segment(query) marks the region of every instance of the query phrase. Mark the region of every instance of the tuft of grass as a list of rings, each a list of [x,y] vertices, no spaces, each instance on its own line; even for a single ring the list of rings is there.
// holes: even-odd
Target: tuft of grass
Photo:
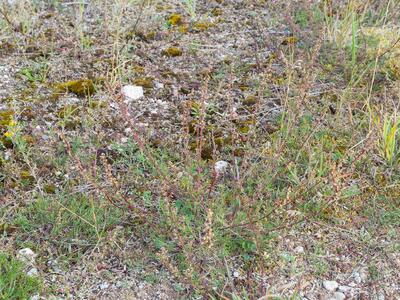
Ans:
[[[39,278],[26,275],[23,263],[10,255],[6,253],[0,252],[0,299],[9,300],[15,299],[16,300],[24,300],[28,299],[35,294],[39,293],[41,290],[42,284]]]
[[[68,254],[71,259],[76,258],[87,250],[95,246],[100,240],[106,236],[107,231],[120,223],[121,219],[121,211],[113,209],[108,205],[99,205],[93,206],[90,200],[84,197],[69,197],[65,195],[57,195],[52,198],[39,198],[28,206],[21,209],[14,221],[14,225],[21,229],[21,233],[18,239],[18,243],[22,246],[43,239],[50,242],[59,249],[60,253]],[[37,232],[46,232],[45,236],[36,235]]]

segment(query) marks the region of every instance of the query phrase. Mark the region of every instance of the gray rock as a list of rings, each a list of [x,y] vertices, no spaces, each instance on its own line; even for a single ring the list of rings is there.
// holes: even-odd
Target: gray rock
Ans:
[[[339,285],[336,281],[332,281],[326,280],[324,281],[323,282],[323,287],[327,290],[332,292],[336,290],[337,290],[337,289]]]

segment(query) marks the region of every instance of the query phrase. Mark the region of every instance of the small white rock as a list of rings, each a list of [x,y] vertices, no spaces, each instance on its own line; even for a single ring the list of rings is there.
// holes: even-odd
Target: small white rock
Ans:
[[[18,251],[18,253],[17,258],[22,261],[26,263],[34,263],[36,256],[36,254],[29,248],[25,248]]]
[[[348,285],[349,287],[354,288],[358,285],[354,282],[350,282]]]
[[[155,85],[157,89],[163,89],[164,88],[164,84],[159,82],[156,82]]]
[[[335,281],[332,281],[327,280],[323,281],[323,287],[327,290],[332,292],[336,290],[338,288],[339,284]]]
[[[385,295],[383,294],[379,294],[377,298],[379,300],[385,300]]]
[[[36,295],[30,297],[30,300],[39,300],[40,298],[40,296],[36,294]]]
[[[343,293],[350,292],[353,288],[349,286],[346,286],[342,285],[338,287],[338,291],[343,292]]]
[[[125,102],[130,102],[142,98],[144,95],[143,87],[139,86],[129,85],[127,85],[122,87],[122,94],[123,94],[125,98]]]
[[[82,101],[78,98],[74,97],[70,97],[68,98],[64,101],[68,104],[75,104],[80,102]]]
[[[294,250],[294,252],[299,254],[304,253],[304,248],[301,246],[297,246]]]
[[[214,169],[217,175],[221,175],[225,173],[229,164],[228,162],[224,161],[220,160],[222,161],[217,161],[214,166]]]
[[[361,279],[360,273],[356,272],[355,272],[353,276],[354,276],[354,279],[355,283],[360,284],[362,281],[362,277]]]
[[[233,273],[233,277],[238,278],[240,275],[238,271],[234,271]]]
[[[101,290],[107,289],[109,286],[110,285],[106,282],[105,282],[101,284],[100,287]]]
[[[27,272],[27,276],[31,277],[35,277],[39,275],[39,273],[37,269],[38,268],[33,268],[31,269]]]
[[[337,300],[344,300],[346,298],[345,294],[344,294],[341,292],[335,292],[333,296],[334,299]]]

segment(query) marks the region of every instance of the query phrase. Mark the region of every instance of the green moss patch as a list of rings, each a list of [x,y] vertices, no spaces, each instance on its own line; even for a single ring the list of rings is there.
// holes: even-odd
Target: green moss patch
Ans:
[[[133,81],[134,84],[140,86],[144,88],[150,89],[154,87],[154,78],[150,77],[140,77],[142,78],[138,78]]]
[[[180,48],[176,47],[170,47],[162,51],[162,53],[164,56],[171,57],[177,57],[182,55],[183,53],[183,52]]]
[[[54,85],[54,89],[56,93],[63,93],[68,92],[76,94],[78,96],[84,96],[91,95],[95,93],[95,86],[93,81],[89,79],[78,79],[80,80],[69,81],[62,83],[58,83]]]
[[[168,19],[168,24],[173,26],[182,24],[182,18],[180,14],[171,14]]]

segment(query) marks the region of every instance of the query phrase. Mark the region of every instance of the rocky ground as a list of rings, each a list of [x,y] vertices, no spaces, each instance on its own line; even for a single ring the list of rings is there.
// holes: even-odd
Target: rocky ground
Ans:
[[[42,287],[29,299],[400,299],[400,279],[398,166],[383,164],[370,111],[396,115],[399,85],[395,64],[379,69],[363,50],[358,53],[359,67],[349,72],[348,48],[329,40],[327,15],[343,19],[350,4],[312,1],[281,2],[228,0],[204,1],[56,1],[51,5],[44,1],[15,0],[3,3],[0,36],[0,130],[1,134],[0,251],[24,261],[24,273],[42,279]],[[160,197],[170,197],[179,212],[179,198],[212,199],[227,203],[226,213],[216,204],[201,208],[202,228],[185,227],[184,222],[195,223],[184,210],[182,219],[172,217],[164,225]],[[167,179],[157,178],[140,155],[128,156],[134,143],[145,157],[147,148],[159,153],[154,169],[168,169]],[[134,202],[138,209],[105,201],[111,195],[141,194]],[[229,168],[223,179],[212,177],[215,161],[226,161]],[[122,89],[129,85],[143,88],[144,96],[128,99]],[[367,6],[350,1],[357,12],[370,10],[371,15],[383,8],[378,2]],[[253,187],[258,191],[236,205],[222,194],[252,194]],[[244,183],[245,179],[264,174],[269,178],[276,176],[276,180]],[[344,33],[345,20],[335,34],[348,41],[351,33]],[[224,238],[227,230],[232,231],[231,240],[244,239],[233,246]],[[394,8],[387,16],[387,27],[398,17]],[[74,198],[83,196],[97,205],[84,205]],[[270,205],[266,196],[273,198],[271,212],[265,213],[263,203]],[[190,157],[198,158],[196,168],[187,162]],[[323,141],[313,136],[324,136],[325,132],[333,133]],[[162,241],[165,235],[172,237],[173,244]],[[185,179],[190,169],[201,170]],[[149,223],[142,219],[141,211],[148,214]],[[281,116],[289,116],[287,123],[281,124]],[[215,241],[206,243],[208,235],[215,237]],[[174,231],[182,226],[181,236]],[[364,66],[372,73],[362,73]],[[305,133],[308,119],[311,124]],[[304,152],[311,153],[303,160]]]

